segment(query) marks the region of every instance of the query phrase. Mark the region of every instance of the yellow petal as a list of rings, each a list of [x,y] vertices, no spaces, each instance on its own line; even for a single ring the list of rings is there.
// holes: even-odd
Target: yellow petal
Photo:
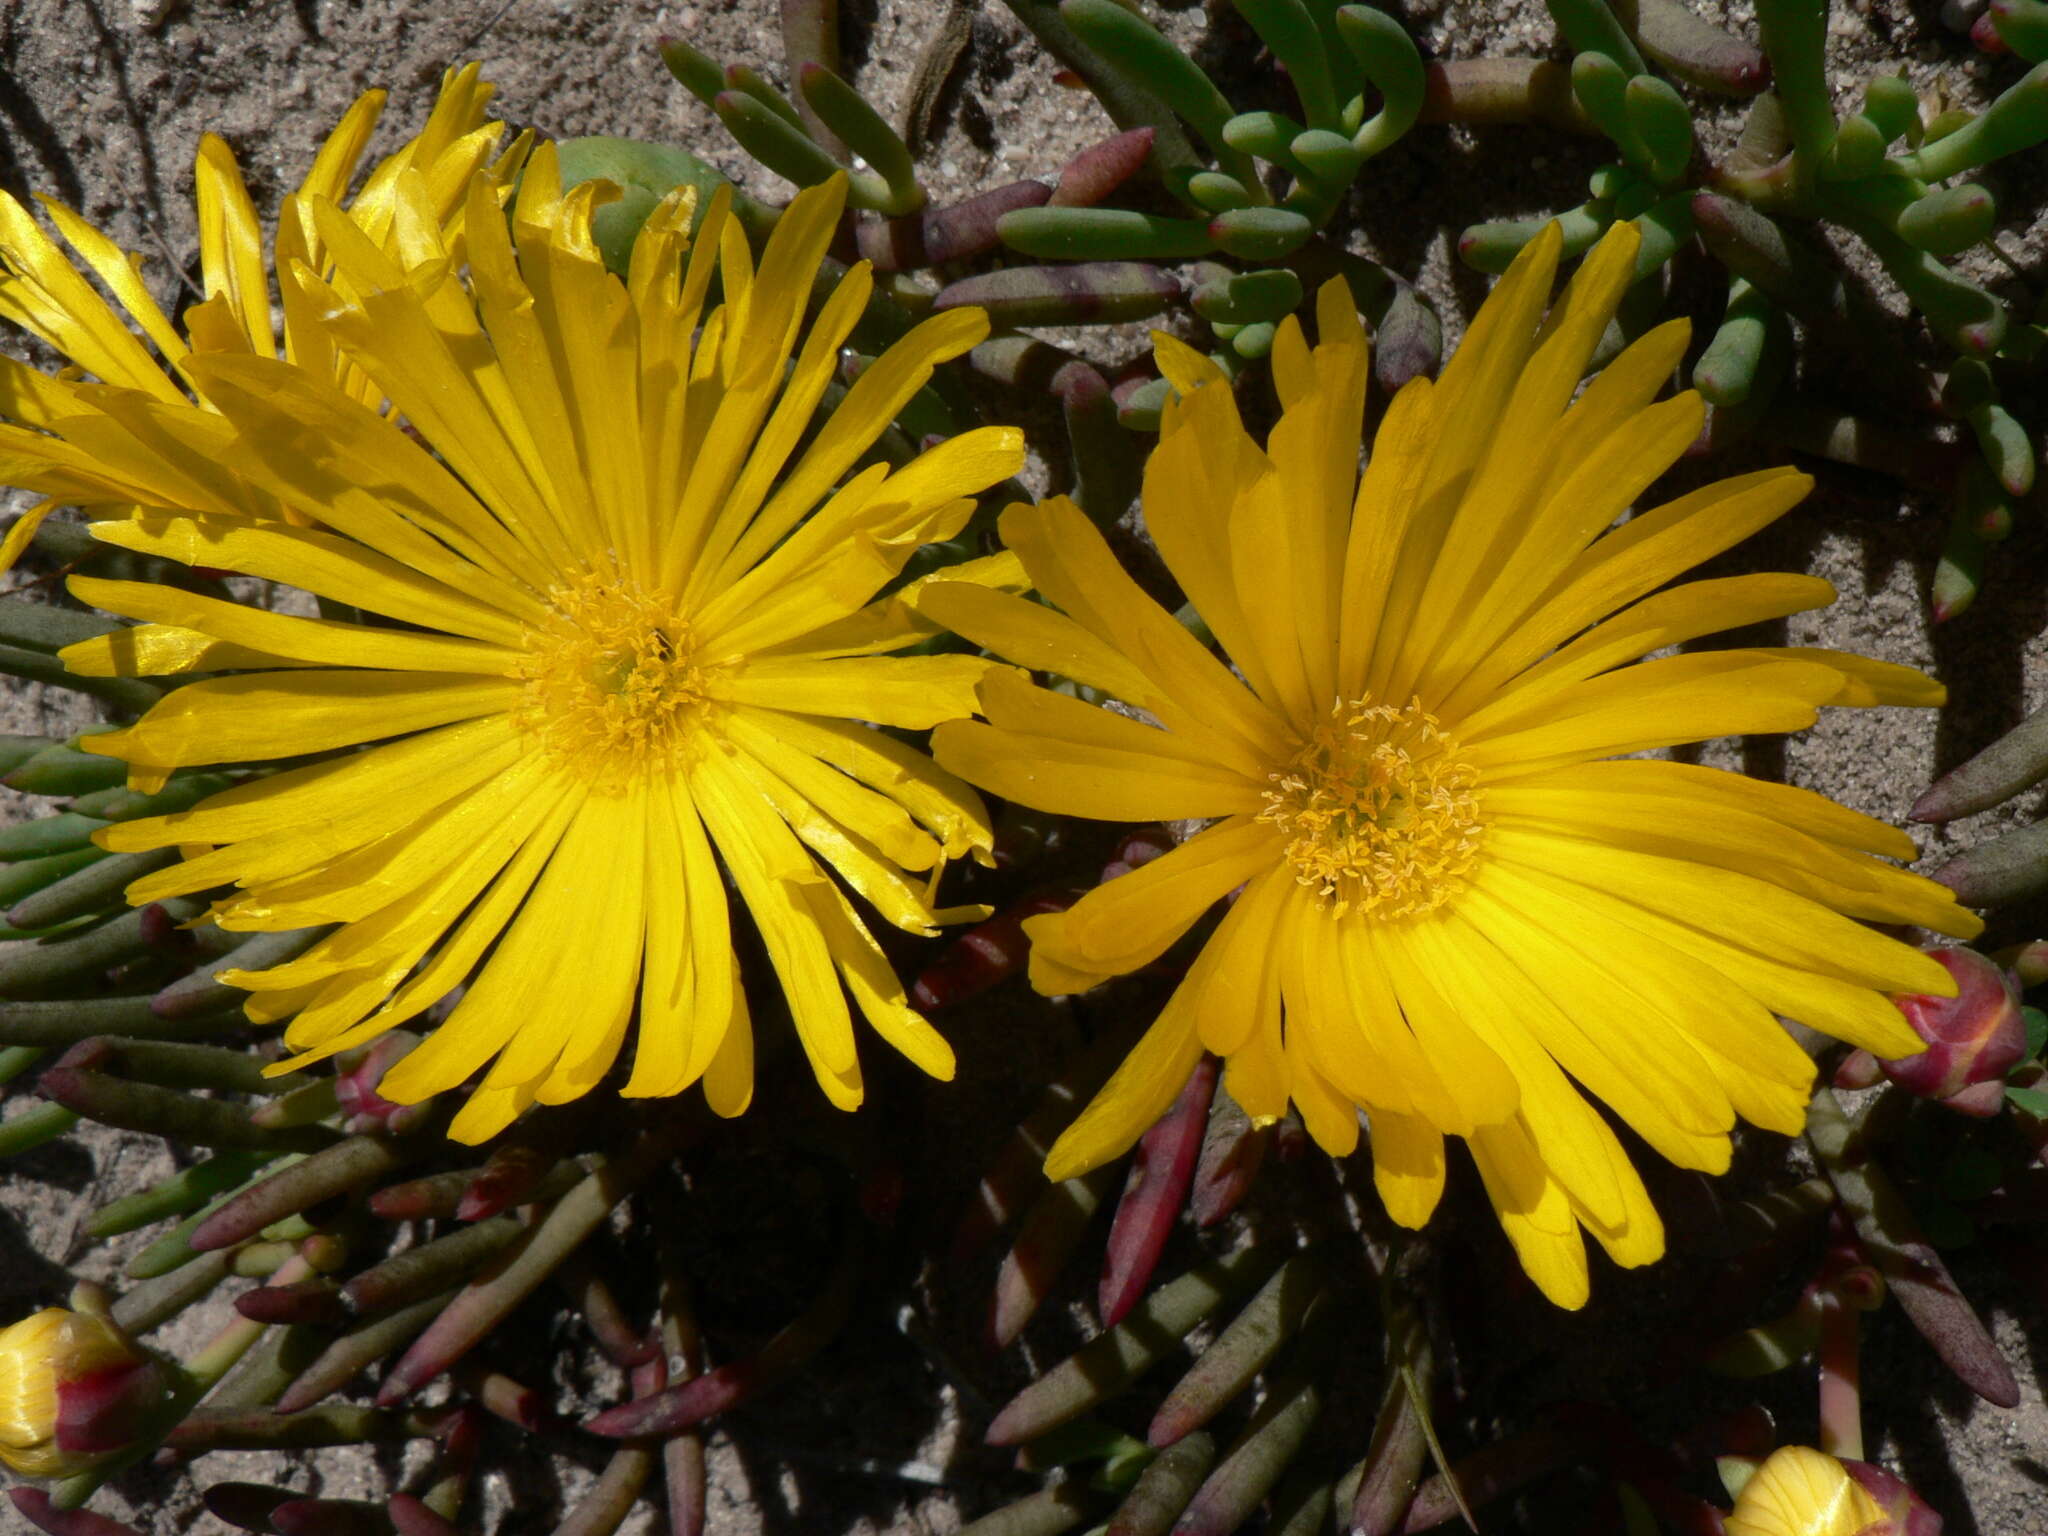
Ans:
[[[1272,712],[1122,570],[1100,532],[1071,501],[1057,497],[1033,507],[1011,506],[999,523],[1004,542],[1021,556],[1037,587],[1050,600],[1146,673],[1160,695],[1157,713],[1169,729],[1205,743],[1210,756],[1252,770],[1279,757],[1285,730]]]
[[[1749,1479],[1724,1523],[1729,1536],[1871,1536],[1887,1527],[1883,1510],[1834,1458],[1804,1446],[1786,1446],[1774,1451]]]
[[[518,680],[449,674],[330,671],[250,674],[199,681],[174,690],[133,726],[88,738],[87,750],[148,764],[178,766],[277,758],[321,751],[509,711],[518,704],[524,685]]]
[[[820,661],[771,658],[750,659],[733,672],[706,678],[706,696],[737,704],[840,719],[856,719],[909,729],[923,729],[973,713],[976,687],[990,669],[990,662],[968,656],[928,656],[920,657],[862,657]]]
[[[853,1108],[861,1101],[862,1088],[847,1003],[829,951],[805,895],[805,887],[822,884],[825,878],[772,808],[713,752],[700,759],[689,776],[692,797],[759,929],[788,1001],[799,1036],[822,1089],[837,1107]]]
[[[1183,1089],[1202,1052],[1190,1013],[1177,992],[1108,1081],[1053,1145],[1044,1164],[1045,1177],[1056,1183],[1074,1178],[1123,1154],[1165,1113]]]
[[[1193,764],[1175,753],[1155,751],[1146,736],[1167,740],[1165,735],[1116,716],[1119,724],[1090,730],[1093,741],[1026,733],[962,721],[943,724],[932,734],[933,756],[944,768],[1002,797],[1040,809],[1117,821],[1140,821],[1214,817],[1257,810],[1261,802],[1252,784],[1235,774]],[[1075,704],[1080,710],[1108,715],[1090,706]],[[1117,745],[1101,744],[1108,736],[1116,736]]]
[[[522,645],[525,633],[521,617],[475,599],[467,586],[457,589],[359,543],[316,529],[206,517],[171,517],[147,512],[139,517],[92,524],[93,535],[103,543],[189,565],[209,566],[288,585],[419,626],[510,646]],[[539,605],[521,604],[520,614],[529,619],[541,618]],[[482,579],[483,573],[471,568],[468,575]]]
[[[314,665],[507,677],[520,665],[523,652],[488,642],[414,633],[324,619],[293,616],[189,592],[159,583],[114,581],[74,575],[67,586],[82,601],[127,617],[195,630],[247,649]],[[111,645],[118,662],[123,648],[116,639]]]
[[[1441,1198],[1445,1176],[1443,1135],[1428,1120],[1377,1108],[1369,1116],[1375,1186],[1390,1217],[1401,1225],[1417,1230],[1426,1223]]]
[[[1240,816],[1206,829],[1177,848],[1088,892],[1073,908],[1029,919],[1027,926],[1033,947],[1080,969],[1110,975],[1127,973],[1153,961],[1184,934],[1222,896],[1278,861],[1279,850],[1272,828]]]
[[[1527,1273],[1553,1304],[1572,1311],[1582,1307],[1590,1294],[1590,1281],[1580,1228],[1562,1188],[1549,1174],[1520,1125],[1513,1123],[1480,1127],[1471,1140],[1471,1150],[1499,1219]]]

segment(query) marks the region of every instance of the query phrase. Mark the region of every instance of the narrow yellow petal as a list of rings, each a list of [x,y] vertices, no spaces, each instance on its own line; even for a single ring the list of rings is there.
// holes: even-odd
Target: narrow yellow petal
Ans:
[[[303,618],[186,591],[159,583],[116,581],[76,576],[69,579],[68,589],[82,601],[126,617],[191,629],[248,649],[313,665],[446,673],[472,673],[501,677],[510,675],[522,661],[521,651],[488,642],[420,634],[318,618]]]
[[[134,726],[89,737],[88,751],[154,765],[180,766],[277,758],[321,751],[508,711],[517,705],[524,685],[517,680],[452,674],[325,670],[313,672],[259,673],[204,680],[173,690]]]
[[[1179,847],[1090,891],[1072,908],[1027,919],[1026,929],[1035,950],[1080,969],[1109,975],[1126,974],[1151,962],[1182,936],[1222,896],[1278,861],[1279,851],[1272,829],[1246,817],[1236,817],[1204,830]]]
[[[1590,1279],[1580,1228],[1562,1188],[1550,1175],[1519,1124],[1480,1127],[1469,1144],[1500,1221],[1525,1270],[1553,1304],[1571,1311],[1582,1307],[1590,1295]]]
[[[1203,1052],[1181,990],[1173,997],[1096,1096],[1053,1145],[1045,1161],[1044,1175],[1055,1184],[1081,1175],[1125,1153],[1175,1101]]]
[[[760,658],[746,661],[733,672],[706,678],[707,696],[736,704],[920,730],[973,713],[976,688],[992,665],[981,658],[953,655],[912,657],[862,657],[827,660]]]
[[[1188,763],[1178,754],[1157,751],[1144,739],[1113,746],[956,721],[940,725],[932,737],[933,755],[942,767],[1000,796],[1040,809],[1122,822],[1214,817],[1256,811],[1261,803],[1257,790],[1237,775]],[[1133,737],[1165,738],[1165,734],[1122,719]],[[1075,706],[1098,714],[1090,705]]]
[[[1441,1197],[1446,1171],[1443,1134],[1426,1119],[1376,1108],[1370,1114],[1370,1137],[1375,1187],[1389,1216],[1400,1225],[1419,1230],[1429,1219]]]

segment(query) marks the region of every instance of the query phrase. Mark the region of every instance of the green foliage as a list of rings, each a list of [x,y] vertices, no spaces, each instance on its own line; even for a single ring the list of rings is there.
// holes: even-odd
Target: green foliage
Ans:
[[[1882,74],[1867,84],[1861,110],[1837,121],[1825,76],[1828,0],[1758,0],[1761,52],[1692,18],[1674,23],[1668,2],[1616,6],[1605,0],[1550,0],[1551,15],[1575,54],[1569,71],[1572,97],[1620,158],[1593,176],[1593,200],[1561,214],[1570,253],[1584,250],[1614,221],[1635,220],[1646,234],[1640,282],[1661,283],[1660,266],[1697,235],[1735,279],[1722,325],[1694,369],[1693,382],[1726,417],[1709,435],[1718,444],[1770,425],[1767,414],[1746,405],[1801,372],[1793,347],[1765,342],[1791,333],[1776,311],[1805,324],[1809,343],[1870,352],[1870,374],[1903,385],[1910,366],[1874,347],[1853,295],[1791,226],[1806,224],[1848,231],[1874,254],[1940,344],[1955,353],[1950,379],[1973,368],[1971,403],[1949,411],[1974,437],[1989,475],[1962,472],[1952,488],[1954,515],[1932,594],[1936,621],[1957,617],[1975,598],[1986,553],[2011,527],[2011,499],[2026,495],[2034,474],[2033,432],[2000,403],[1996,375],[2031,367],[2040,342],[1992,292],[1948,263],[1992,240],[1998,209],[1985,186],[1956,179],[2048,140],[2048,64],[2033,69],[1979,113],[1929,115],[1905,78]],[[1691,107],[1677,89],[1650,70],[1646,54],[1696,86],[1756,96],[1738,149],[1706,174],[1694,165]],[[1459,242],[1462,258],[1483,271],[1500,272],[1545,221],[1521,220],[1474,225]],[[2007,46],[2032,58],[2016,39],[2048,35],[2037,0],[2000,0],[1987,19]]]

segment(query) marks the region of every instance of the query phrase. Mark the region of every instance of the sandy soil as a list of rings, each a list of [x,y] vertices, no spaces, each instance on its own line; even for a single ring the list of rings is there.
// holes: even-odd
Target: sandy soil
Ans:
[[[652,44],[672,32],[719,58],[782,74],[770,0],[689,5],[536,0],[407,6],[280,0],[15,0],[0,12],[0,186],[52,193],[149,260],[152,279],[166,295],[195,252],[189,165],[201,131],[221,133],[239,153],[260,207],[297,179],[312,147],[358,91],[390,86],[385,143],[419,123],[444,64],[481,58],[510,120],[561,136],[607,132],[686,144],[770,198],[784,190],[741,157],[714,120],[665,75]],[[1869,477],[1834,477],[1816,498],[1739,558],[1752,567],[1812,569],[1837,583],[1842,601],[1792,627],[1790,643],[1827,643],[1933,669],[1956,700],[1945,713],[1839,712],[1790,744],[1760,743],[1724,754],[1896,821],[1934,773],[1959,761],[2048,698],[2039,510],[2004,551],[1978,610],[1936,633],[1925,623],[1925,592],[1940,540],[1938,508]],[[873,1412],[857,1393],[825,1391],[819,1412],[715,1443],[714,1532],[948,1531],[989,1505],[991,1461],[963,1449],[977,1437],[953,1390],[928,1376],[923,1408],[875,1439],[842,1422]],[[1477,218],[1533,214],[1577,201],[1597,150],[1544,132],[1502,137],[1423,129],[1374,168],[1361,201],[1362,247],[1416,276],[1453,334],[1485,287],[1448,258],[1455,231]],[[1870,1366],[1882,1450],[1900,1455],[1951,1517],[1950,1531],[2015,1536],[2041,1529],[2042,1483],[2048,1480],[2048,1414],[2031,1371],[2021,1409],[2001,1414],[1942,1386],[1893,1314],[1879,1323]],[[927,152],[928,183],[939,198],[1056,167],[1112,127],[1085,94],[1065,89],[1008,13],[989,5],[975,13],[971,44]],[[103,1133],[23,1161],[0,1184],[0,1317],[56,1297],[63,1263],[103,1274],[120,1255],[87,1254],[77,1228],[83,1210],[162,1171],[162,1155],[138,1139]],[[1861,0],[1836,6],[1829,62],[1845,100],[1881,63],[1911,60],[1916,82],[1968,103],[2018,72],[1973,55],[1928,1]],[[912,59],[941,25],[944,0],[845,0],[848,58],[878,104],[893,112]],[[1534,0],[1476,4],[1421,0],[1399,8],[1429,54],[1548,52],[1550,24]],[[246,1457],[209,1460],[204,1479],[261,1476],[343,1497],[375,1492],[395,1468],[351,1453],[278,1472]],[[546,1504],[589,1481],[590,1457],[545,1473],[530,1467],[492,1481],[487,1505],[505,1532],[547,1529]],[[2038,1365],[2042,1298],[1987,1268],[1965,1280],[1990,1305],[2010,1357]],[[127,1485],[137,1520],[157,1532],[210,1528],[187,1482],[155,1480]],[[2036,169],[1998,177],[2010,250],[2039,253],[2043,179]],[[0,729],[53,730],[81,718],[70,697],[26,687],[0,700]],[[2035,813],[2032,798],[1923,840],[1935,855]],[[1604,1361],[1613,1347],[1596,1314],[1560,1325],[1553,1340]],[[1788,1154],[1777,1143],[1752,1148],[1749,1176],[1762,1182]],[[1201,36],[1202,8],[1177,2],[1167,9],[1177,36]],[[1129,355],[1138,336],[1095,336],[1105,355]],[[1702,6],[1746,25],[1746,5]],[[1249,52],[1207,51],[1221,72]],[[2033,937],[2006,922],[2000,938]]]

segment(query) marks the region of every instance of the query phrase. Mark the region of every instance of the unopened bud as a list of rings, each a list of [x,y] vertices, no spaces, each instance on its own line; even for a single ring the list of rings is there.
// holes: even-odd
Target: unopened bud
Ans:
[[[410,1129],[424,1111],[421,1105],[398,1105],[386,1099],[377,1091],[386,1073],[419,1042],[419,1037],[405,1030],[393,1030],[377,1038],[355,1061],[344,1057],[343,1068],[335,1078],[335,1097],[348,1129],[353,1133],[383,1129],[398,1134]]]
[[[2001,1095],[1995,1086],[2026,1052],[2026,1034],[2019,996],[2010,976],[1993,962],[1969,949],[1943,948],[1929,954],[1956,978],[1959,993],[1951,999],[1919,994],[1896,995],[1894,1001],[1928,1048],[1921,1054],[1882,1062],[1885,1074],[1917,1096],[1944,1101],[1960,1111],[1982,1117],[1996,1113]]]
[[[143,1417],[161,1401],[165,1389],[160,1369],[109,1321],[91,1313],[49,1307],[0,1331],[0,1461],[24,1476],[43,1478],[70,1476],[128,1445],[139,1431]]]
[[[1838,1460],[1810,1447],[1792,1446],[1779,1448],[1751,1472],[1736,1458],[1722,1458],[1723,1479],[1735,1485],[1736,1505],[1725,1521],[1726,1536],[1895,1536],[1885,1511]]]
[[[1844,1470],[1882,1510],[1883,1521],[1869,1536],[1940,1536],[1943,1522],[1930,1506],[1902,1479],[1877,1464],[1854,1460],[1842,1462]]]

